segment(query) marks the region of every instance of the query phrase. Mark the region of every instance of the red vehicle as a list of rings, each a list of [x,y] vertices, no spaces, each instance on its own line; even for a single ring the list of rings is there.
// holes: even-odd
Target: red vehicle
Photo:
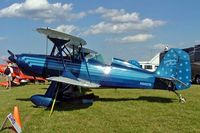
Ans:
[[[18,66],[13,63],[7,61],[7,62],[12,64],[13,72],[12,76],[13,78],[12,85],[17,85],[24,84],[30,82],[36,83],[34,82],[44,83],[45,81],[45,79],[44,78],[31,76],[26,75],[23,73],[22,72],[19,68]],[[6,69],[8,65],[6,64],[0,64],[0,73],[3,74],[4,74],[5,70]],[[8,82],[6,81],[2,82],[0,82],[0,85],[3,86],[7,86]]]

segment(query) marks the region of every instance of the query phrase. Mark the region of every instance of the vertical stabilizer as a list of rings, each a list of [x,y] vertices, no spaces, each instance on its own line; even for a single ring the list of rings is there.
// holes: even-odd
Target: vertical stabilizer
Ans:
[[[175,85],[177,90],[185,89],[190,87],[191,85],[191,67],[189,55],[184,51],[180,49],[172,48],[166,53],[161,63],[157,69],[155,73],[160,77],[166,78],[172,80]]]

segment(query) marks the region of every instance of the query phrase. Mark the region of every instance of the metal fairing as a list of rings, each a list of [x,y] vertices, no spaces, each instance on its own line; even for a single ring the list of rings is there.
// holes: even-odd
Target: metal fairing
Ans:
[[[66,68],[70,70],[74,76],[75,74],[76,78],[79,78],[85,80],[90,81],[94,83],[100,84],[100,87],[110,87],[131,88],[145,88],[149,89],[153,88],[155,79],[155,74],[134,66],[126,62],[121,61],[120,63],[116,63],[116,59],[111,65],[107,65],[90,61],[87,62],[88,69],[89,73],[89,76],[88,74],[85,62],[72,62],[68,60],[64,60]],[[47,56],[43,55],[26,54],[22,54],[20,55],[16,55],[17,59],[17,63],[21,69],[22,68],[23,68],[22,72],[23,71],[28,74],[33,73],[37,76],[48,77],[56,76],[60,76],[63,72],[64,69],[61,58]]]

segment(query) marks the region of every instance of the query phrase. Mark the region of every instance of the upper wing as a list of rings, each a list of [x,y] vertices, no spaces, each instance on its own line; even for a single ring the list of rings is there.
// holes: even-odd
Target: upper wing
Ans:
[[[67,45],[71,45],[78,46],[82,45],[82,46],[87,44],[86,41],[81,38],[77,37],[61,32],[51,29],[47,28],[40,28],[36,29],[38,32],[43,34],[51,38],[56,38],[56,39],[68,41]]]
[[[47,78],[48,80],[53,81],[65,83],[69,84],[83,87],[96,88],[100,86],[99,84],[89,82],[84,80],[78,79],[73,79],[61,76],[57,77],[53,77]]]

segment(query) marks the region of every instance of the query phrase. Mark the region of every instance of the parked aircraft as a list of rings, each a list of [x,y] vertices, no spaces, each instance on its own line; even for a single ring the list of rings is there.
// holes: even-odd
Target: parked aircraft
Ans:
[[[155,72],[150,72],[146,70],[142,69],[137,61],[126,61],[121,59],[113,58],[110,65],[104,63],[100,54],[96,52],[85,47],[86,41],[80,38],[47,28],[39,28],[36,30],[40,33],[44,34],[47,38],[53,42],[53,47],[50,55],[24,54],[20,54],[16,55],[9,51],[10,55],[9,60],[16,63],[24,73],[29,75],[33,73],[33,74],[37,76],[46,78],[51,81],[52,81],[45,95],[35,95],[31,97],[31,101],[38,106],[43,106],[47,107],[52,105],[53,101],[56,99],[60,101],[69,99],[70,98],[88,98],[91,96],[81,92],[86,88],[124,88],[155,89],[169,90],[170,91],[175,92],[181,102],[185,102],[185,99],[178,93],[175,91],[186,89],[190,87],[191,73],[190,62],[189,57],[187,53],[181,50],[176,48],[170,49],[163,59],[160,65]]]
[[[40,77],[30,76],[24,74],[15,63],[13,63],[7,60],[4,60],[8,63],[6,64],[0,64],[0,73],[4,75],[5,75],[5,71],[9,63],[11,68],[12,66],[13,71],[12,76],[13,78],[12,85],[17,85],[24,84],[30,82],[40,82],[44,83],[45,81],[45,79]],[[7,86],[8,82],[6,81],[4,82],[0,82],[0,85],[3,86]]]

